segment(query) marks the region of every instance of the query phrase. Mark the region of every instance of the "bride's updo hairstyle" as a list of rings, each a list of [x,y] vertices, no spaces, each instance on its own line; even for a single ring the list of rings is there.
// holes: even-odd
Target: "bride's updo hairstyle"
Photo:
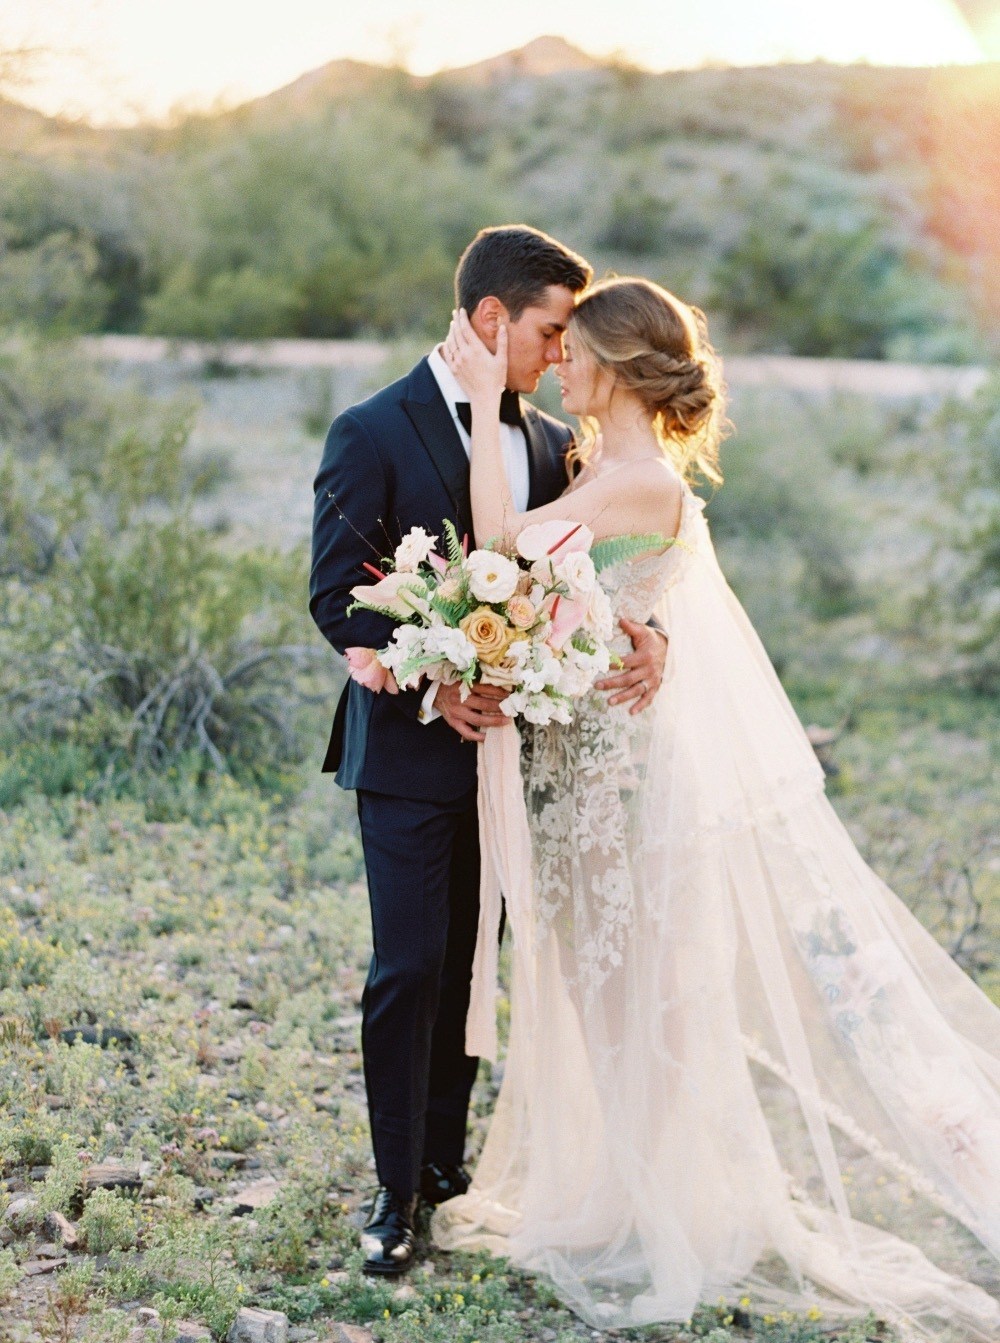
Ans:
[[[599,366],[613,373],[616,385],[634,392],[654,418],[654,428],[664,451],[683,478],[692,482],[699,474],[715,484],[722,484],[717,452],[726,427],[725,392],[720,362],[708,339],[705,315],[653,282],[640,277],[608,277],[587,291],[571,315],[569,327],[577,341],[593,356]],[[583,441],[571,448],[566,461],[572,474],[587,462],[594,448],[596,425],[583,419]]]

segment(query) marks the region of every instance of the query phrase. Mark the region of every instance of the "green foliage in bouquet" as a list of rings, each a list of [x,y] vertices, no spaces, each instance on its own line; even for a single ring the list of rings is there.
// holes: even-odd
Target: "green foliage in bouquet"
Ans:
[[[625,535],[607,538],[595,542],[589,551],[595,568],[598,573],[617,564],[630,561],[650,551],[661,551],[673,542],[659,533],[640,535]]]

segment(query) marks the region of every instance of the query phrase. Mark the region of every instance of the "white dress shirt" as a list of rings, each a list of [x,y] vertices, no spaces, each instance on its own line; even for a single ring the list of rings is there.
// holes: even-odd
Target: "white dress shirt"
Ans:
[[[500,433],[505,469],[515,509],[520,513],[527,511],[530,483],[528,453],[524,432],[519,426],[500,423]],[[447,406],[467,455],[471,456],[471,438],[458,416],[456,406],[460,402],[467,402],[468,398],[442,356],[440,346],[436,346],[428,356],[428,364]],[[431,682],[425,695],[418,716],[420,722],[428,723],[441,715],[433,705],[439,682]]]

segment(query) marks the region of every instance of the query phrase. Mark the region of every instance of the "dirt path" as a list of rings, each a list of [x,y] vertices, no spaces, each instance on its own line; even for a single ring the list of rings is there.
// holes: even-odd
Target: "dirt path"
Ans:
[[[979,367],[930,366],[873,361],[764,356],[733,356],[726,360],[727,377],[733,386],[760,387],[773,386],[815,394],[842,392],[885,398],[911,398],[972,395],[988,376],[987,370]],[[168,361],[190,367],[203,367],[212,363],[240,367],[295,370],[350,369],[375,369],[389,356],[390,347],[372,341],[308,340],[283,339],[259,342],[209,342],[174,341],[159,337],[128,335],[105,335],[86,338],[84,345],[95,357],[112,363],[146,365]]]

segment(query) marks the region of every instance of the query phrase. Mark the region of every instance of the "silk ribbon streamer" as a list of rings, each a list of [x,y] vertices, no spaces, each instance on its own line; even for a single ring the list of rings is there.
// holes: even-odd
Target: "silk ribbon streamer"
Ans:
[[[528,954],[533,941],[532,878],[531,841],[520,766],[520,733],[513,725],[488,730],[478,749],[478,816],[481,856],[480,907],[469,1010],[466,1025],[466,1054],[497,1061],[496,1003],[502,906],[505,900],[512,936],[523,953]]]

